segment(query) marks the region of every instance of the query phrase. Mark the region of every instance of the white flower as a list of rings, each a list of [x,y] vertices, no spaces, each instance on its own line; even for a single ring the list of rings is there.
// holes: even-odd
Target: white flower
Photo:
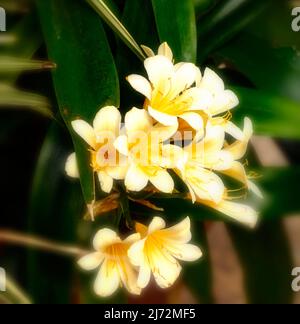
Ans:
[[[182,269],[178,260],[191,262],[200,259],[203,254],[198,247],[187,243],[191,240],[190,219],[186,218],[185,220],[173,227],[166,229],[166,225],[163,219],[159,217],[155,217],[148,228],[141,224],[137,224],[136,229],[141,235],[142,239],[131,246],[128,252],[131,261],[135,266],[139,267],[138,286],[143,289],[149,284],[152,272],[158,285],[162,288],[167,288],[174,284],[179,276]]]

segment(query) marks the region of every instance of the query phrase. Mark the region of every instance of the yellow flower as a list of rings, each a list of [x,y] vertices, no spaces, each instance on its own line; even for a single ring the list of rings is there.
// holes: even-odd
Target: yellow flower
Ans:
[[[145,288],[148,284],[151,278],[152,272],[158,285],[162,288],[167,288],[174,284],[181,272],[181,267],[178,261],[179,260],[192,262],[202,257],[202,253],[198,247],[187,243],[191,240],[190,219],[187,218],[176,226],[166,229],[166,225],[163,218],[155,217],[148,228],[141,224],[137,223],[136,229],[140,234],[142,239],[131,246],[128,252],[129,257],[133,265],[139,267],[139,274],[137,283],[140,288]]]
[[[128,80],[132,87],[146,97],[145,107],[154,119],[167,126],[178,123],[178,116],[180,120],[179,128],[185,130],[185,123],[198,132],[198,136],[202,136],[206,121],[212,119],[213,124],[222,124],[226,127],[226,131],[239,140],[242,132],[228,119],[230,115],[220,116],[239,105],[239,100],[233,91],[225,89],[224,82],[215,72],[206,67],[203,77],[199,68],[191,63],[183,63],[173,64],[173,54],[167,43],[163,43],[159,48],[158,55],[155,55],[151,49],[144,47],[144,49],[149,56],[144,63],[148,76],[149,80],[139,75],[129,75]]]
[[[117,151],[114,146],[114,141],[120,135],[121,119],[121,115],[119,111],[116,107],[104,107],[99,111],[94,120],[93,127],[83,120],[77,120],[72,122],[72,127],[77,134],[84,139],[91,149],[91,166],[97,174],[102,190],[107,193],[110,193],[113,187],[113,180],[124,180],[127,169],[127,161]],[[67,160],[66,169],[67,174],[74,177],[78,177],[79,174],[76,161],[76,157],[73,153]]]
[[[115,232],[109,229],[101,229],[96,235],[94,239],[94,247],[96,252],[83,257],[78,262],[81,268],[88,271],[94,270],[100,267],[99,273],[95,282],[94,287],[96,294],[103,297],[107,297],[113,294],[120,286],[124,286],[130,293],[137,295],[141,294],[141,289],[137,285],[137,273],[130,262],[127,254],[129,247],[140,239],[140,235],[136,234],[129,236],[126,240],[122,241]]]
[[[246,188],[261,196],[259,189],[248,179],[244,166],[239,161],[245,155],[249,141],[253,133],[252,122],[246,117],[242,141],[237,141],[230,145],[226,144],[225,139],[225,129],[221,126],[214,126],[208,123],[206,130],[206,134],[203,140],[197,143],[193,142],[184,149],[185,153],[185,160],[181,168],[175,171],[180,175],[187,185],[190,191],[193,202],[197,201],[210,206],[239,221],[251,226],[256,224],[258,216],[254,210],[248,206],[231,202],[231,198],[228,194],[229,192],[226,188],[222,180],[215,172],[224,174],[244,184]]]
[[[145,107],[153,118],[157,121],[166,126],[178,125],[178,117],[188,123],[191,127],[197,131],[202,131],[203,127],[203,119],[196,111],[203,111],[209,108],[213,99],[211,93],[203,87],[197,89],[196,84],[201,77],[201,72],[193,63],[181,63],[174,65],[172,61],[173,57],[171,50],[165,42],[160,46],[158,55],[146,59],[144,63],[148,76],[149,80],[139,75],[129,75],[128,80],[132,87],[146,97]]]
[[[126,114],[125,121],[126,135],[121,135],[115,142],[115,146],[119,152],[129,157],[128,158],[129,168],[125,178],[125,185],[128,190],[138,192],[144,189],[147,185],[149,181],[159,190],[166,193],[171,193],[174,188],[174,182],[171,176],[165,168],[162,153],[163,147],[162,143],[173,135],[177,131],[177,126],[163,127],[159,124],[153,125],[153,120],[146,110],[134,108]]]

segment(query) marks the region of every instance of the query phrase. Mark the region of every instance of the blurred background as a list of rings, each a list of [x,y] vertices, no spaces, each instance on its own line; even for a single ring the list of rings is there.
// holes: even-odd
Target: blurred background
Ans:
[[[101,300],[92,293],[93,275],[82,274],[76,267],[74,254],[56,253],[62,245],[88,247],[91,235],[105,220],[98,220],[93,224],[84,220],[85,206],[79,183],[70,181],[64,174],[64,164],[67,156],[73,151],[71,138],[62,118],[69,91],[76,101],[102,90],[101,79],[93,78],[90,68],[107,44],[114,60],[120,85],[121,106],[125,113],[131,103],[141,101],[130,89],[124,78],[129,73],[142,71],[142,65],[88,4],[85,0],[0,0],[0,6],[6,10],[6,30],[0,33],[0,266],[6,270],[9,290],[5,293],[0,291],[0,303],[125,303],[300,303],[300,294],[292,290],[292,269],[300,265],[300,204],[299,193],[300,167],[300,33],[292,30],[292,9],[300,5],[300,1],[278,0],[180,0],[193,3],[193,12],[196,17],[198,47],[197,62],[202,66],[211,66],[219,72],[239,95],[241,104],[235,115],[237,123],[246,115],[254,120],[256,134],[251,144],[248,162],[265,194],[260,224],[254,232],[238,225],[222,221],[222,216],[205,209],[192,210],[185,206],[164,206],[168,214],[178,218],[190,211],[194,220],[194,237],[206,253],[201,263],[186,266],[182,277],[172,289],[163,292],[152,286],[137,300],[121,292],[110,300]],[[167,39],[163,35],[175,24],[181,24],[181,18],[176,16],[175,0],[154,1],[148,0],[111,0],[106,2],[138,42],[156,49],[160,42]],[[174,10],[165,11],[167,27],[161,26],[159,8],[171,8],[174,4]],[[66,66],[68,62],[75,63],[78,56],[76,46],[83,57],[82,64]],[[97,41],[96,34],[105,35],[106,44]],[[105,79],[107,70],[95,69]]]

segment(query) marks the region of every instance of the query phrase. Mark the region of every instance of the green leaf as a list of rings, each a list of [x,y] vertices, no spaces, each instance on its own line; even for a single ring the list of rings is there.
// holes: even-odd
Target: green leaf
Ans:
[[[257,173],[262,175],[259,183],[263,190],[265,198],[263,204],[261,213],[264,220],[275,220],[290,215],[300,213],[300,206],[298,196],[298,180],[300,177],[300,167],[287,167],[285,168],[265,168]]]
[[[128,31],[115,15],[104,1],[100,0],[87,0],[95,10],[102,18],[114,31],[129,48],[142,60],[144,60],[145,56],[139,45],[138,45],[134,39]]]
[[[79,117],[91,123],[100,108],[109,105],[119,106],[119,89],[118,78],[114,62],[100,19],[84,1],[62,0],[45,0],[37,2],[38,9],[45,36],[50,59],[57,64],[57,68],[53,73],[54,82],[58,101],[61,113],[72,135],[77,156],[83,193],[87,204],[92,204],[95,199],[95,188],[93,171],[90,166],[90,156],[87,145],[72,131],[71,122]]]
[[[5,74],[27,71],[43,70],[55,68],[55,66],[53,63],[45,61],[35,60],[23,59],[16,57],[0,56],[0,57],[0,75],[7,75]]]
[[[256,134],[265,135],[281,138],[300,139],[300,104],[292,100],[282,97],[270,94],[270,93],[257,90],[249,89],[238,87],[233,87],[233,91],[236,93],[240,100],[240,105],[233,113],[235,121],[239,121],[240,125],[245,116],[250,117],[254,125]]]
[[[256,304],[287,304],[292,302],[293,292],[291,288],[291,271],[293,265],[289,249],[288,241],[281,222],[277,220],[262,223],[255,231],[248,231],[236,226],[228,226],[230,233],[241,262],[245,278],[246,290],[249,303]]]
[[[1,48],[1,54],[7,56],[14,56],[15,58],[26,59],[31,59],[34,53],[38,50],[42,43],[42,36],[40,28],[37,17],[34,13],[30,13],[24,18],[13,28],[11,33],[15,40],[12,46],[8,46]],[[18,71],[13,74],[11,74],[5,78],[7,82],[8,81],[12,83],[16,81],[20,74]]]
[[[270,5],[270,0],[260,1],[262,0],[229,0],[227,1],[221,1],[204,17],[199,21],[197,30],[198,34],[198,60],[201,64],[206,59],[209,54],[221,46],[236,35],[260,14]]]
[[[291,48],[274,49],[273,47],[264,40],[247,33],[243,33],[231,42],[225,47],[222,48],[218,53],[222,58],[227,60],[232,64],[252,82],[258,89],[276,93],[276,95],[286,96],[293,100],[300,101],[300,94],[299,90],[300,84],[300,59],[297,52]]]
[[[4,84],[0,84],[0,110],[7,109],[11,110],[12,109],[16,109],[18,110],[23,109],[30,110],[34,112],[38,113],[48,118],[52,118],[54,117],[50,107],[51,107],[48,99],[44,97],[37,94],[32,93],[19,90],[11,86]]]
[[[196,14],[198,16],[202,14],[215,4],[217,0],[193,0],[195,8]]]
[[[196,62],[197,46],[197,38],[196,23],[195,10],[193,0],[152,0],[157,26],[161,42],[167,42],[172,49],[173,50],[176,61]]]
[[[133,36],[139,44],[146,45],[156,50],[159,45],[159,39],[157,34],[156,27],[152,5],[150,0],[145,1],[135,0],[127,0],[123,11],[122,22]],[[121,42],[118,42],[116,61],[120,79],[121,91],[121,108],[123,113],[135,106],[139,107],[142,103],[141,96],[137,95],[137,94],[126,80],[127,76],[134,73],[143,75],[145,73],[143,64],[138,60],[132,51]],[[140,19],[140,13],[143,12],[143,19]]]
[[[53,123],[49,130],[39,156],[34,176],[29,209],[29,225],[28,229],[30,233],[36,235],[55,241],[71,244],[76,243],[77,223],[80,216],[84,205],[81,196],[79,184],[71,182],[65,174],[64,169],[66,159],[71,150],[71,145],[68,134],[61,129],[56,123]],[[44,252],[30,251],[29,254],[28,271],[29,291],[35,303],[70,303],[72,288],[74,260],[69,260],[62,256],[55,256]]]

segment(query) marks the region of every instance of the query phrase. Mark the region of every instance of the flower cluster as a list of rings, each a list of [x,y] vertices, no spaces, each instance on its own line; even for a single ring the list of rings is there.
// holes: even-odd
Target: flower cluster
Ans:
[[[187,261],[194,261],[198,259],[202,256],[200,249],[196,246],[187,243],[191,240],[190,223],[190,219],[187,218],[176,226],[166,229],[166,225],[163,219],[156,216],[148,227],[136,222],[136,233],[123,240],[113,231],[109,229],[100,230],[94,238],[94,247],[96,252],[83,257],[79,262],[80,266],[86,270],[94,270],[100,266],[100,271],[95,283],[95,290],[98,295],[105,297],[109,296],[115,292],[120,286],[124,286],[131,294],[139,295],[142,289],[149,285],[152,273],[156,282],[162,288],[168,288],[175,282],[181,271],[181,267],[178,260]]]
[[[243,130],[231,122],[231,110],[239,104],[237,96],[231,91],[226,89],[223,80],[208,67],[202,75],[200,68],[191,63],[182,63],[174,64],[172,51],[165,42],[160,46],[157,56],[147,47],[148,57],[144,63],[148,78],[138,75],[130,75],[127,79],[133,88],[145,97],[144,106],[140,109],[134,107],[126,114],[124,127],[122,124],[122,117],[117,107],[103,107],[94,118],[93,126],[82,120],[75,120],[72,124],[74,130],[89,146],[91,153],[91,166],[98,177],[102,191],[110,194],[118,180],[123,180],[128,193],[149,190],[170,194],[174,193],[175,187],[173,173],[180,177],[186,185],[188,193],[185,197],[195,203],[200,203],[215,209],[235,220],[254,227],[258,217],[257,212],[247,205],[235,202],[230,190],[226,188],[221,176],[225,175],[241,183],[244,188],[260,195],[260,191],[249,178],[241,161],[246,152],[253,130],[251,121],[245,117]],[[115,232],[107,229],[102,230],[95,236],[94,245],[97,252],[82,259],[79,264],[84,268],[90,270],[102,264],[95,288],[100,295],[106,296],[112,293],[122,283],[130,292],[137,294],[149,283],[151,272],[160,287],[165,288],[173,284],[180,272],[181,268],[177,260],[193,261],[201,257],[201,251],[194,246],[186,244],[191,240],[189,218],[171,229],[164,229],[166,225],[162,219],[156,217],[148,228],[140,224],[136,225],[137,233],[122,241]],[[79,177],[75,154],[71,154],[67,161],[66,170],[70,177]]]

